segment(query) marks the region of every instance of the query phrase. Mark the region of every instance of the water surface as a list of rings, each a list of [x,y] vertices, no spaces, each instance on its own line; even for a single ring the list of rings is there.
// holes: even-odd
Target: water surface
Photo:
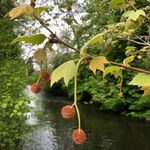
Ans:
[[[30,140],[25,143],[24,149],[31,150],[150,150],[150,124],[142,121],[127,118],[116,114],[106,113],[99,111],[98,107],[94,107],[93,105],[89,105],[81,104],[79,108],[81,113],[82,127],[85,131],[87,135],[87,139],[85,143],[79,146],[74,144],[71,137],[72,133],[77,127],[77,118],[72,119],[67,121],[62,118],[60,114],[60,111],[63,106],[67,104],[71,104],[71,102],[61,97],[49,97],[42,95],[38,95],[35,99],[32,104],[39,113],[38,117],[33,116],[29,119],[29,123],[33,123],[39,125],[33,132],[28,135]]]

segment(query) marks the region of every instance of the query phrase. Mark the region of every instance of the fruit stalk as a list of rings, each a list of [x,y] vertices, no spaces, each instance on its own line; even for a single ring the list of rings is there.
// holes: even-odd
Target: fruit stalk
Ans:
[[[74,78],[74,104],[73,105],[75,106],[77,114],[78,120],[78,127],[80,131],[81,128],[81,123],[80,114],[77,103],[77,80],[78,70],[79,66],[83,59],[82,57],[78,62],[77,64],[75,77]]]

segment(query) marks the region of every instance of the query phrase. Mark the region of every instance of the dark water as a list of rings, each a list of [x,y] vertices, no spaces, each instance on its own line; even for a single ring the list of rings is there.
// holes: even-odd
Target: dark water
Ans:
[[[74,144],[71,137],[72,133],[77,127],[77,118],[67,121],[61,118],[60,111],[63,106],[67,104],[71,104],[70,102],[65,100],[65,98],[59,97],[49,97],[39,96],[37,100],[34,101],[34,106],[38,112],[42,114],[42,118],[40,115],[36,118],[32,118],[29,122],[38,124],[38,126],[33,132],[28,135],[30,140],[26,142],[24,149],[31,150],[150,150],[150,124],[135,120],[127,118],[126,117],[109,113],[102,113],[96,108],[91,105],[80,104],[80,109],[82,118],[82,127],[85,131],[87,135],[87,139],[85,143],[79,146]]]

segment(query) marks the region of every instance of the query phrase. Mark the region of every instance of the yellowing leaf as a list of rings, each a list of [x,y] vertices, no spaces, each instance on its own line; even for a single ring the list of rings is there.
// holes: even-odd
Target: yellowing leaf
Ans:
[[[29,5],[22,5],[14,8],[3,17],[8,17],[6,16],[10,17],[11,20],[18,17],[19,16],[25,14],[30,16],[34,14],[34,9]]]
[[[47,60],[47,55],[44,49],[40,49],[36,52],[35,52],[34,56],[38,62],[45,61]]]
[[[150,95],[150,84],[146,84],[140,89],[143,90],[144,90],[144,95]]]
[[[109,63],[104,56],[98,56],[94,58],[93,58],[90,63],[89,68],[90,69],[95,73],[93,74],[96,74],[96,70],[104,71],[104,64],[108,64]]]
[[[136,85],[140,87],[141,87],[148,84],[150,85],[150,75],[145,74],[141,73],[137,74],[129,84],[130,85]]]
[[[61,78],[64,78],[65,85],[68,86],[69,81],[75,76],[76,72],[76,66],[73,60],[69,61],[68,61],[64,63],[54,70],[51,75],[51,87],[54,83],[58,82]]]
[[[130,10],[126,12],[123,14],[123,16],[132,20],[135,21],[139,18],[140,15],[145,16],[146,16],[145,12],[142,10],[133,11],[135,10]]]
[[[126,57],[128,58],[124,59],[123,64],[129,66],[131,66],[128,64],[134,61],[134,56],[129,56],[131,57]]]
[[[41,44],[46,38],[47,37],[43,34],[38,34],[36,35],[22,36],[16,38],[10,43],[13,44],[14,44],[18,42],[24,41],[26,43],[32,43],[32,45]]]

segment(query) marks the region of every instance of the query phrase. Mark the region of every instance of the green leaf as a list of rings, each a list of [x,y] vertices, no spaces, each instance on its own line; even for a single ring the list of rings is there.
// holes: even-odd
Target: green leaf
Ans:
[[[39,6],[41,7],[36,7],[35,9],[35,13],[38,17],[43,11],[46,11],[46,13],[49,9],[49,7],[45,6]]]
[[[54,83],[58,82],[61,78],[64,78],[65,85],[68,86],[68,82],[75,76],[76,72],[76,66],[74,62],[74,60],[70,60],[72,61],[68,61],[64,63],[57,68],[52,72],[51,79],[51,87]]]
[[[109,63],[106,59],[106,57],[102,56],[96,56],[98,57],[94,57],[91,61],[89,67],[89,69],[93,71],[94,74],[96,74],[96,70],[104,71],[104,64],[108,64]]]
[[[93,45],[99,43],[103,41],[103,33],[99,33],[101,34],[98,34],[95,36],[84,45],[81,49],[80,55],[82,55],[87,52],[86,51],[87,46]]]
[[[6,109],[6,108],[8,104],[6,103],[4,103],[0,106],[4,109]]]
[[[150,75],[145,74],[141,73],[137,74],[129,84],[130,85],[137,85],[139,87],[150,84]]]
[[[126,57],[128,58],[124,59],[123,64],[129,66],[130,66],[129,63],[133,62],[135,57],[133,56],[129,56],[131,57]]]
[[[93,45],[97,43],[99,43],[103,41],[103,33],[101,33],[99,34],[94,37],[89,41],[88,40],[87,46]]]
[[[105,68],[103,76],[104,78],[107,74],[112,73],[116,71],[118,71],[123,68],[116,66],[110,66],[106,68]]]
[[[146,16],[145,12],[142,10],[133,11],[135,10],[130,10],[126,12],[123,14],[123,16],[132,20],[135,21],[139,18],[140,15],[145,16]]]
[[[11,44],[15,44],[15,43],[24,41],[26,43],[31,43],[32,45],[41,44],[46,38],[47,37],[43,34],[39,34],[35,35],[23,36],[15,38],[11,43]]]
[[[109,6],[112,7],[116,7],[116,6],[124,4],[126,2],[123,0],[112,0],[109,2]]]

